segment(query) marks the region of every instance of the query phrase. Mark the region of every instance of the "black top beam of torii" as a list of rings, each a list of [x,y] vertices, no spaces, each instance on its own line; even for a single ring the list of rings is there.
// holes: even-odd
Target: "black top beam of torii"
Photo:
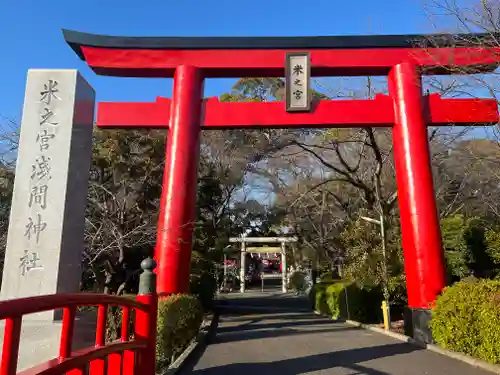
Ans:
[[[426,48],[460,48],[490,46],[499,47],[494,43],[500,39],[500,34],[485,33],[467,34],[438,34],[372,35],[322,36],[298,36],[230,37],[145,37],[115,36],[92,34],[63,29],[63,35],[66,41],[80,58],[84,59],[81,46],[104,48],[164,50],[236,50],[240,49],[247,50],[264,49],[294,50],[301,49],[311,50],[318,49],[351,49]]]

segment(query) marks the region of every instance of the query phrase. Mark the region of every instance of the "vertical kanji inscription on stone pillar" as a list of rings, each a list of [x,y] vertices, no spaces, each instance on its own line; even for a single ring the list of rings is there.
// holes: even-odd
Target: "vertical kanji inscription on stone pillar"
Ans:
[[[81,276],[81,260],[84,244],[84,226],[89,167],[91,160],[95,92],[76,70],[29,70],[27,80],[13,195],[1,292],[1,300],[48,294],[78,292]],[[28,315],[27,319],[54,320],[54,311],[44,313]]]

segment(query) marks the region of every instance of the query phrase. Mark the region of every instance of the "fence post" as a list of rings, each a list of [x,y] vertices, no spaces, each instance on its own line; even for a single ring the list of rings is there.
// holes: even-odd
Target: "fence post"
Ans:
[[[155,359],[156,346],[157,303],[156,282],[156,275],[152,272],[156,266],[156,262],[149,257],[141,262],[141,267],[143,271],[140,276],[139,289],[136,300],[149,306],[148,312],[144,312],[139,310],[136,311],[135,330],[135,340],[147,340],[147,347],[138,353],[137,364],[135,370],[136,374],[147,375],[155,375],[156,367],[156,357]]]

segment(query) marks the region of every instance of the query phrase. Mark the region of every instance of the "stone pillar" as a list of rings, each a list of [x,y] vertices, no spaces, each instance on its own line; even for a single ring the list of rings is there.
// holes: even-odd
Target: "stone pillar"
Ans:
[[[49,294],[78,292],[80,288],[82,254],[84,246],[84,228],[89,166],[91,162],[95,92],[76,70],[29,70],[28,75],[22,121],[8,236],[1,291],[1,300]],[[52,320],[57,316],[52,311],[25,316],[25,319]]]
[[[246,260],[246,249],[245,242],[242,242],[241,247],[241,259],[240,264],[241,262],[240,275],[240,292],[243,293],[245,292],[245,288]]]
[[[282,272],[282,292],[285,293],[287,292],[287,271],[286,252],[285,244],[283,241],[281,244],[281,252]]]

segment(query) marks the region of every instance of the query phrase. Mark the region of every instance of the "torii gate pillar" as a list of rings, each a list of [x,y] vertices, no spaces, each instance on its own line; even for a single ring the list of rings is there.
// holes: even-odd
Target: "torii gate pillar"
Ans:
[[[394,104],[395,122],[393,128],[393,142],[401,226],[408,299],[408,304],[411,308],[411,320],[418,320],[427,323],[430,318],[429,305],[445,286],[445,266],[441,240],[440,227],[433,183],[427,127],[423,105],[421,78],[418,67],[410,63],[402,63],[393,67],[389,74],[389,88]],[[425,332],[409,332],[416,338],[428,341],[431,335],[427,324],[418,324]]]
[[[201,126],[200,122],[203,87],[203,79],[199,69],[191,66],[182,65],[176,68],[174,80],[174,86],[167,146],[163,186],[158,223],[155,256],[158,267],[157,274],[158,278],[157,289],[159,295],[164,295],[172,293],[188,293],[189,289],[192,236],[196,213],[197,177]]]

